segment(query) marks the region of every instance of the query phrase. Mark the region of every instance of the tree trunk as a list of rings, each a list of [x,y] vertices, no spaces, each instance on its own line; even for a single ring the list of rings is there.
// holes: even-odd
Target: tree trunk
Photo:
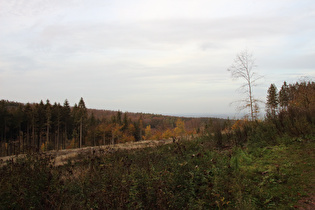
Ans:
[[[115,139],[114,131],[112,131],[112,135],[111,144],[114,145],[114,137]]]
[[[29,124],[27,124],[27,129],[26,140],[27,144],[26,142],[27,146],[28,148],[29,146],[28,150],[30,153],[30,147],[31,143],[30,140],[29,131],[30,127],[29,129]]]
[[[59,148],[60,134],[60,128],[59,124],[60,124],[58,120],[57,136],[56,145],[57,148],[56,149],[58,152]]]
[[[49,143],[49,132],[50,128],[49,130],[49,125],[47,125],[46,134],[46,144],[48,147]]]
[[[64,135],[62,139],[62,148],[65,149],[65,145],[67,138],[68,140],[67,131],[67,125],[65,125],[65,130]]]
[[[248,85],[249,87],[249,92],[250,106],[250,111],[251,119],[253,122],[254,118],[253,103],[252,94],[251,85],[250,80]]]
[[[32,140],[31,147],[34,147],[31,149],[34,149],[35,145],[35,120],[33,117],[33,121],[32,125],[33,123],[32,128]]]
[[[79,147],[80,149],[82,146],[82,140],[83,128],[83,124],[82,119],[81,117],[80,126],[80,134]]]

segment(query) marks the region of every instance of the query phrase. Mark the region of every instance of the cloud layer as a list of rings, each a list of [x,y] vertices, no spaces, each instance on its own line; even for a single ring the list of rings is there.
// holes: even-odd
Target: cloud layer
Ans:
[[[294,82],[302,76],[315,77],[315,5],[314,1],[298,0],[271,0],[255,2],[247,0],[237,1],[226,0],[222,1],[189,0],[165,1],[124,0],[114,1],[83,0],[61,1],[14,0],[12,1],[0,0],[0,50],[0,93],[2,98],[16,101],[31,102],[48,99],[62,103],[67,98],[74,105],[82,95],[89,107],[94,108],[174,114],[183,113],[203,113],[216,114],[233,113],[235,109],[228,104],[240,97],[235,91],[240,83],[232,80],[226,69],[231,65],[236,54],[246,48],[253,52],[256,59],[257,71],[265,76],[265,81],[254,90],[257,97],[264,99],[269,85],[274,82],[280,87],[283,81]]]

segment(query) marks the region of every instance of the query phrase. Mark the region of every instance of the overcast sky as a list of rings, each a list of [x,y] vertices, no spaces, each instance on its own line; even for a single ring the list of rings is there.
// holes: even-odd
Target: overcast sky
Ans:
[[[88,108],[169,114],[194,113],[221,114],[232,114],[236,112],[234,107],[229,104],[242,97],[236,90],[242,82],[233,80],[227,69],[232,63],[237,53],[246,49],[252,52],[256,60],[256,71],[265,77],[254,90],[255,97],[265,100],[267,90],[271,83],[275,83],[280,90],[283,81],[294,82],[305,76],[315,79],[315,0],[309,0],[177,0],[88,0],[0,0],[0,98],[26,103],[49,99],[52,103],[57,102],[63,103],[67,98],[72,106],[83,97]]]

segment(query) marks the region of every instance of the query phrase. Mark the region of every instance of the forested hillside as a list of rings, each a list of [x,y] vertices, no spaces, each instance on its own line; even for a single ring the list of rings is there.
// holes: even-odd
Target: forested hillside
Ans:
[[[56,165],[56,156],[52,153],[31,154],[7,161],[0,168],[0,206],[9,209],[58,209],[62,208],[69,209],[295,209],[315,209],[315,203],[315,86],[315,82],[301,82],[294,84],[283,84],[279,92],[273,83],[268,90],[267,101],[267,117],[263,120],[240,120],[234,123],[209,123],[199,135],[195,135],[193,141],[179,140],[167,145],[162,145],[152,148],[124,150],[114,150],[110,147],[94,148],[74,158],[68,159],[65,164]],[[161,116],[128,114],[114,112],[104,118],[104,125],[120,128],[113,136],[120,135],[115,141],[121,139],[132,126],[145,128],[147,118],[152,120]],[[152,124],[153,128],[160,132],[159,126],[165,125],[165,130],[175,128],[171,131],[179,134],[187,123],[195,119],[163,118],[168,122]],[[105,115],[104,111],[90,115],[80,109],[78,105],[70,109],[70,117],[75,113],[85,113],[90,122],[93,118],[97,125],[102,126],[101,113]],[[77,117],[73,127],[74,134],[69,134],[78,145],[81,127],[87,122]],[[89,129],[87,132],[82,145],[94,142]],[[123,130],[125,120],[129,122],[128,127]],[[59,133],[64,132],[60,123]],[[53,125],[49,130],[50,136],[53,129]],[[43,143],[45,138],[43,128]],[[46,106],[38,104],[33,106]]]
[[[182,136],[189,136],[202,133],[208,127],[215,123],[223,124],[226,120],[211,118],[186,118],[140,113],[132,113],[116,111],[88,109],[82,97],[77,105],[71,106],[66,99],[63,105],[56,103],[52,104],[48,99],[46,102],[24,104],[16,102],[5,101],[5,100],[0,101],[0,156],[12,155],[29,152],[42,151],[74,148],[88,146],[93,146],[138,141],[148,139],[156,140]]]

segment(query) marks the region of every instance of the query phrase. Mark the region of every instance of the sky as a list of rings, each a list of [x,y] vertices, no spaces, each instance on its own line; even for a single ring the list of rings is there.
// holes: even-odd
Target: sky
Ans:
[[[253,54],[256,66],[254,71],[264,76],[254,88],[254,97],[265,101],[268,87],[273,83],[280,89],[284,81],[291,83],[298,81],[305,77],[314,80],[315,76],[315,0],[193,0],[132,0],[66,0],[0,0],[0,99],[28,103],[46,101],[63,103],[67,99],[72,106],[82,97],[89,108],[163,114],[198,114],[235,116],[237,112],[232,102],[245,97],[237,90],[244,81],[233,79],[227,69],[232,65],[236,55],[245,49]]]

